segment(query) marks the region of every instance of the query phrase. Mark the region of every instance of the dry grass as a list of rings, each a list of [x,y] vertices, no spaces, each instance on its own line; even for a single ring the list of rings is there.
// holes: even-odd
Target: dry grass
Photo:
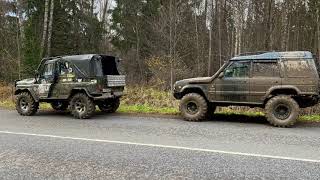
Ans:
[[[13,90],[12,88],[14,88],[10,85],[0,82],[0,101],[12,99],[13,98],[12,94]]]
[[[178,101],[174,99],[174,98],[171,92],[162,91],[155,89],[157,88],[139,87],[130,87],[126,88],[125,93],[126,94],[122,99],[122,104],[131,105],[143,105],[151,107],[166,108],[177,108],[178,106]]]

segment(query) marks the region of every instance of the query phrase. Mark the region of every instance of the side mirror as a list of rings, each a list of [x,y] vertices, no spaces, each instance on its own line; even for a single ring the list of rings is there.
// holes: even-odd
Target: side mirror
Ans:
[[[224,77],[224,72],[221,72],[218,77],[219,79],[220,77],[220,79]]]

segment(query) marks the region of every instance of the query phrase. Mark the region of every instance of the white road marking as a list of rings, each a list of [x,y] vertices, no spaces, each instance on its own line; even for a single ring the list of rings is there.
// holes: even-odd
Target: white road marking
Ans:
[[[142,146],[152,147],[165,148],[171,149],[186,150],[193,151],[206,152],[224,154],[243,156],[246,156],[264,158],[276,159],[285,160],[298,161],[316,163],[320,163],[320,160],[307,159],[290,157],[269,155],[257,154],[249,153],[237,152],[218,150],[207,149],[197,148],[183,147],[179,146],[175,146],[156,144],[138,143],[134,142],[116,141],[112,140],[96,139],[85,138],[73,137],[64,136],[50,135],[42,134],[24,133],[16,132],[4,131],[0,131],[0,134],[22,135],[27,136],[45,137],[50,138],[64,139],[71,140],[87,141],[96,142],[110,143],[117,144],[131,145]]]

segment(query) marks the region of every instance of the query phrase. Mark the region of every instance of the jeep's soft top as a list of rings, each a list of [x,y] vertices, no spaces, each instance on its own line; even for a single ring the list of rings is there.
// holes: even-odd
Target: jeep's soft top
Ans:
[[[120,75],[119,68],[120,59],[116,57],[107,55],[93,54],[86,54],[82,55],[64,56],[52,57],[43,59],[40,65],[49,63],[54,62],[58,60],[62,60],[63,61],[71,63],[71,67],[74,67],[76,74],[81,77],[103,76],[108,75]]]
[[[258,53],[247,55],[249,54],[241,55],[237,56],[231,59],[231,61],[242,60],[270,60],[289,59],[313,59],[312,53],[307,51],[292,51],[290,52],[270,52]]]

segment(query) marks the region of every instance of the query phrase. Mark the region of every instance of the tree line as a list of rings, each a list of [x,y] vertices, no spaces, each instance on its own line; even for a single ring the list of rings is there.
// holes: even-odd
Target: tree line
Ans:
[[[179,79],[190,77],[212,75],[225,61],[234,56],[245,52],[307,50],[320,57],[320,1],[315,0],[172,0],[49,0],[2,0],[0,6],[0,80],[11,82],[15,79],[20,79],[31,75],[42,57],[90,53],[99,53],[115,55],[121,57],[130,84],[137,84],[156,85],[163,88],[170,88],[173,82]]]

